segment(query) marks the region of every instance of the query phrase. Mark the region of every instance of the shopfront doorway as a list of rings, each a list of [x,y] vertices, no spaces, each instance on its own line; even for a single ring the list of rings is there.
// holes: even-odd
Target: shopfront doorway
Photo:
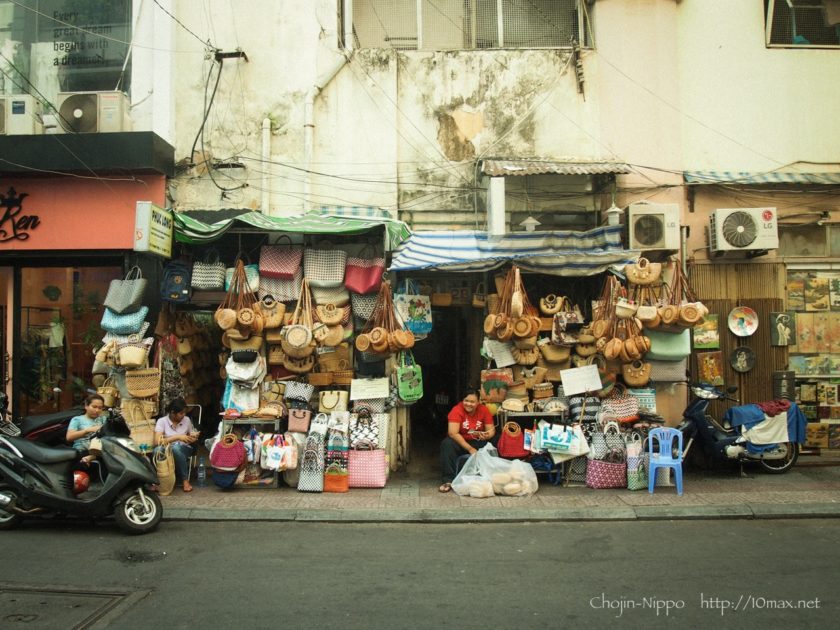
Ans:
[[[4,342],[7,353],[13,347],[11,366],[14,374],[15,414],[23,416],[51,412],[79,405],[90,387],[94,348],[103,336],[99,323],[102,316],[104,299],[111,280],[122,276],[122,267],[118,265],[102,266],[23,266],[17,269],[19,274],[18,291],[5,291],[6,300],[2,306],[4,311],[16,313],[16,319],[4,326]],[[9,293],[18,295],[19,308],[9,309]],[[8,341],[14,339],[17,330],[16,347]]]

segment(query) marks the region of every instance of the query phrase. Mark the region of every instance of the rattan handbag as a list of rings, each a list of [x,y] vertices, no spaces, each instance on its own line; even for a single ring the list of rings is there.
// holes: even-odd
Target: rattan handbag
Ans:
[[[126,387],[132,397],[141,398],[146,398],[159,395],[160,379],[160,370],[157,368],[144,368],[146,369],[130,370],[125,373]]]

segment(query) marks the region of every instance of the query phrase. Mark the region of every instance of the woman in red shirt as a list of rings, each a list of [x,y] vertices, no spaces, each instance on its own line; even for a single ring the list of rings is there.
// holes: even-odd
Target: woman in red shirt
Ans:
[[[457,462],[459,457],[464,454],[473,454],[495,436],[495,427],[493,418],[487,407],[479,402],[478,393],[474,390],[469,390],[461,401],[453,407],[448,416],[448,436],[442,441],[440,457],[442,474],[442,483],[438,490],[443,493],[451,491],[451,483],[457,473]]]

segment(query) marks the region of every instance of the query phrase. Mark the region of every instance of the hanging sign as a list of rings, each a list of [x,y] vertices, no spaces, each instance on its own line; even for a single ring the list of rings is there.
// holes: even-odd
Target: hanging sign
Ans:
[[[172,244],[174,228],[174,221],[171,211],[159,207],[148,201],[136,201],[135,232],[133,250],[137,252],[147,252],[156,254],[166,258],[172,258]]]

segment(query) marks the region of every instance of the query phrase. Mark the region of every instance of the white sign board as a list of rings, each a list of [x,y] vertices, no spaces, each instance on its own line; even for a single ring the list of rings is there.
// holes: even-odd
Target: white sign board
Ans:
[[[171,211],[159,207],[148,201],[136,201],[135,219],[134,252],[147,252],[157,254],[165,258],[171,258],[174,227],[174,221]]]
[[[389,380],[386,376],[385,378],[357,379],[351,379],[350,400],[357,400],[387,398],[389,397]]]
[[[597,365],[589,365],[578,368],[574,368],[563,370],[560,373],[563,392],[566,396],[576,395],[588,392],[593,392],[601,389],[602,385]]]

